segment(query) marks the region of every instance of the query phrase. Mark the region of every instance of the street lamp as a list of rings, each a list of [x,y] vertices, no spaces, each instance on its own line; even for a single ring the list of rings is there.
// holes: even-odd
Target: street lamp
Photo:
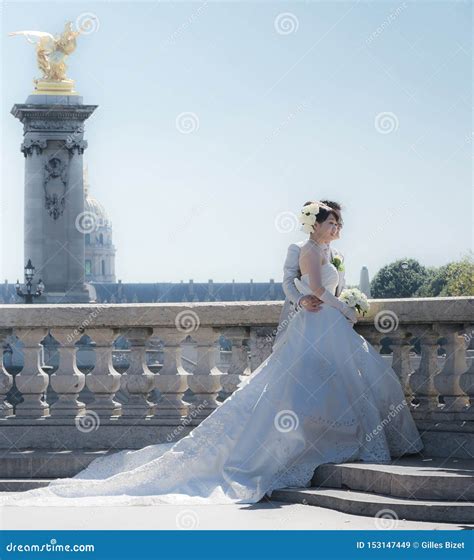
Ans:
[[[38,282],[36,292],[32,293],[32,283],[34,275],[35,269],[31,262],[30,258],[25,268],[25,277],[26,293],[21,289],[18,279],[16,285],[16,292],[18,296],[24,298],[27,305],[33,303],[35,297],[41,296],[44,291],[45,286],[41,279]]]

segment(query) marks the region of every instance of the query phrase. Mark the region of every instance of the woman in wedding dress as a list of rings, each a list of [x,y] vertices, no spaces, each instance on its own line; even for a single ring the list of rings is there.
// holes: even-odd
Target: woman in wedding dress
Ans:
[[[319,311],[314,312],[301,308],[292,318],[283,336],[270,355],[242,384],[234,393],[185,437],[173,444],[156,444],[134,451],[125,450],[97,459],[72,478],[53,481],[48,487],[0,496],[0,505],[33,506],[66,506],[255,503],[280,488],[309,486],[316,467],[321,464],[354,461],[386,463],[395,457],[420,451],[423,445],[396,375],[379,354],[353,327],[357,319],[356,310],[334,296],[339,274],[323,249],[331,240],[331,233],[338,220],[337,212],[321,203],[314,203],[307,215],[315,217],[309,239],[301,249],[300,261],[302,293],[313,293],[323,301]]]

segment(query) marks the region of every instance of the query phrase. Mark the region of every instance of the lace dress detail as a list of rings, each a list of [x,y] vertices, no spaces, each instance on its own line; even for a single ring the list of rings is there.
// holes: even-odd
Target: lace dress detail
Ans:
[[[418,452],[423,446],[396,374],[368,342],[354,330],[352,324],[336,309],[324,304],[316,314],[302,309],[295,314],[272,353],[241,385],[232,395],[186,436],[175,443],[152,445],[139,450],[127,450],[98,458],[73,478],[54,481],[47,487],[0,497],[0,505],[51,506],[83,506],[232,503],[256,503],[277,488],[309,486],[318,465],[359,460],[382,463],[409,452]],[[334,292],[338,280],[337,271],[330,262],[322,267],[323,284]],[[302,282],[309,280],[302,275]]]

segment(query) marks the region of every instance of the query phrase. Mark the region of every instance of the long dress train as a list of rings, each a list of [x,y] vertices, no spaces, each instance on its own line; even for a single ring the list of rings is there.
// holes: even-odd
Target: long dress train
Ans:
[[[274,351],[242,384],[233,394],[185,437],[173,444],[156,444],[134,451],[125,450],[97,459],[72,478],[53,481],[48,487],[0,496],[0,505],[35,506],[61,506],[250,503],[255,503],[279,488],[309,486],[317,465],[359,460],[386,464],[391,458],[420,451],[423,445],[396,375],[374,348],[355,331],[351,323],[336,309],[323,303],[319,312],[297,311]],[[330,262],[322,267],[323,285],[334,293],[338,280],[337,270]],[[302,281],[308,283],[308,276],[303,274]]]

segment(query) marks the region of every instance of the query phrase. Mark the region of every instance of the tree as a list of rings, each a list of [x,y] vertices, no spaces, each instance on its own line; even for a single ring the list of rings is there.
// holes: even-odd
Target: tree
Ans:
[[[474,296],[474,263],[472,257],[468,255],[460,261],[451,263],[448,266],[446,275],[447,283],[439,295],[446,296]]]
[[[444,265],[440,267],[429,267],[427,270],[427,277],[424,283],[417,291],[415,295],[417,297],[434,297],[439,296],[447,281],[446,274],[447,276],[448,265]]]
[[[404,258],[396,261],[387,265],[380,269],[374,277],[371,283],[371,294],[373,298],[401,298],[414,297],[417,292],[429,277],[429,271],[417,261],[413,259]]]
[[[426,282],[421,286],[416,295],[419,297],[427,297],[466,296],[474,296],[474,264],[472,255],[468,254],[459,261],[449,263],[438,268],[431,269]]]

